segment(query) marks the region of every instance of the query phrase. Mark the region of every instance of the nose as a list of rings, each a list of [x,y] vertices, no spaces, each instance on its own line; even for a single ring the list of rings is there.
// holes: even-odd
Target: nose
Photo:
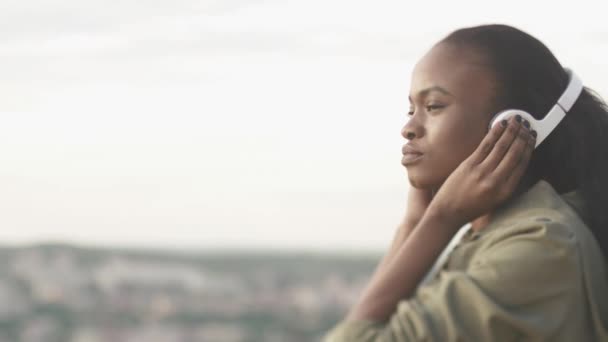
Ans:
[[[408,120],[404,126],[401,131],[401,135],[405,138],[409,140],[411,140],[415,138],[419,138],[422,136],[423,132],[423,128],[418,124],[416,119],[412,117],[408,119]]]

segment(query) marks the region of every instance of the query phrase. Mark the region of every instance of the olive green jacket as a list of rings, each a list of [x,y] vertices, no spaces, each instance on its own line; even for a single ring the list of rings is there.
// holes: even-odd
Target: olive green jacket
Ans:
[[[387,322],[361,321],[341,321],[323,336],[324,342],[391,341],[399,342],[412,341],[444,342],[455,341],[608,341],[608,267],[597,241],[581,218],[585,217],[583,201],[577,191],[559,195],[547,181],[541,180],[526,192],[499,208],[489,224],[479,232],[468,231],[449,255],[443,268],[428,282],[420,285],[413,296],[398,303],[397,309]]]

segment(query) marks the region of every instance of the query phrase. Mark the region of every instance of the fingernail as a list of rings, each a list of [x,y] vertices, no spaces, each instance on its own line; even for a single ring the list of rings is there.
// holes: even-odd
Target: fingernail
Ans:
[[[529,128],[530,126],[529,122],[526,120],[524,120],[523,123],[524,127]]]
[[[508,123],[508,121],[503,119],[501,122],[501,125],[504,127],[506,127]]]
[[[516,115],[516,120],[517,122],[521,122],[522,118],[520,115]]]
[[[532,136],[536,138],[537,136],[537,132],[534,130],[532,130],[531,133]]]

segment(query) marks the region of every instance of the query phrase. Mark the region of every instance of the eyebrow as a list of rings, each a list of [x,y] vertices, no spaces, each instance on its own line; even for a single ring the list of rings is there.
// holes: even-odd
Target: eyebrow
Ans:
[[[434,91],[439,92],[445,95],[449,96],[453,96],[452,94],[445,89],[439,86],[433,86],[422,90],[418,92],[418,96],[423,97]],[[408,98],[411,102],[411,98],[409,95]]]

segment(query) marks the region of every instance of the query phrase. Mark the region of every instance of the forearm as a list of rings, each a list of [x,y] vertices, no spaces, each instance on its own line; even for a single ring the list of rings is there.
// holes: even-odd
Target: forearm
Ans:
[[[415,226],[414,222],[406,219],[398,226],[395,232],[390,246],[388,250],[384,255],[381,260],[376,267],[368,283],[374,283],[378,280],[375,279],[379,277],[385,272],[383,272],[394,258],[398,251],[400,247],[408,237]]]
[[[403,221],[397,228],[390,246],[388,250],[383,257],[376,268],[374,274],[371,279],[375,278],[380,272],[384,268],[388,265],[391,260],[393,260],[398,251],[400,247],[405,241],[415,226],[416,225],[409,222]]]
[[[361,320],[386,321],[395,310],[399,300],[410,297],[426,273],[457,230],[457,226],[444,219],[434,211],[428,211],[405,240],[395,249],[394,256],[385,258],[385,264],[377,270],[358,302],[350,311],[347,320]]]

